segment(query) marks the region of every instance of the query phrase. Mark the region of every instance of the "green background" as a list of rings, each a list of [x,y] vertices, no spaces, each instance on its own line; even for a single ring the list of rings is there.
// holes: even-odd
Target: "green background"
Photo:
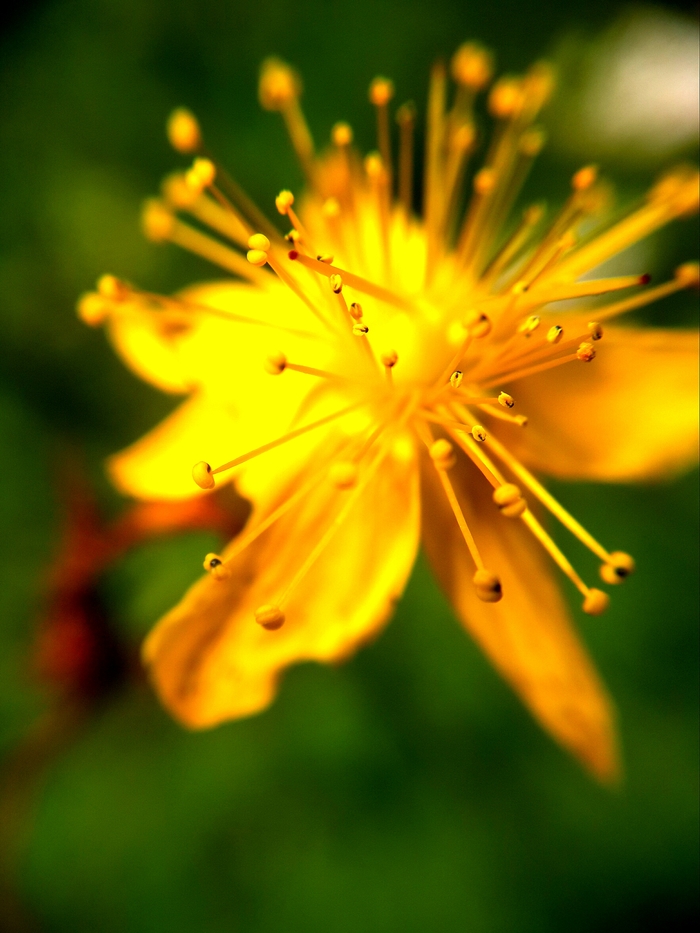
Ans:
[[[72,725],[57,725],[17,783],[9,779],[35,724],[60,707],[60,698],[32,671],[32,647],[49,565],[57,547],[60,503],[56,474],[67,451],[80,451],[104,511],[117,512],[120,503],[103,478],[101,460],[155,424],[174,404],[127,374],[100,334],[79,324],[74,299],[107,270],[155,290],[170,290],[213,273],[202,261],[146,242],[138,230],[139,205],[177,161],[164,139],[163,120],[174,105],[187,104],[199,114],[213,147],[266,209],[279,188],[301,183],[278,119],[256,105],[259,60],[274,52],[295,63],[305,77],[305,109],[318,140],[339,117],[350,120],[364,149],[373,145],[367,85],[377,72],[394,77],[399,99],[414,98],[422,108],[429,62],[471,37],[495,48],[501,69],[516,70],[566,44],[575,61],[624,8],[596,0],[574,10],[558,2],[469,3],[441,0],[268,3],[111,0],[55,0],[18,11],[2,36],[0,74],[0,525],[0,748],[6,762],[1,788],[2,929],[56,931],[371,933],[685,930],[697,916],[697,484],[694,476],[656,487],[554,486],[562,501],[602,539],[635,554],[639,569],[603,619],[576,618],[619,708],[627,778],[618,790],[601,789],[542,734],[459,628],[421,561],[392,623],[380,640],[339,669],[307,665],[290,671],[274,707],[258,717],[199,734],[186,733],[169,719],[137,676],[126,677]],[[215,539],[191,534],[143,546],[113,568],[100,586],[121,644],[136,646],[157,616],[177,600]],[[576,163],[553,147],[529,183],[530,196],[561,197]],[[682,224],[658,243],[652,270],[663,273],[696,252],[696,227]],[[611,171],[623,195],[641,191],[659,167],[619,156]],[[645,315],[649,321],[690,322],[694,301],[687,294]],[[594,564],[569,546],[590,573]]]

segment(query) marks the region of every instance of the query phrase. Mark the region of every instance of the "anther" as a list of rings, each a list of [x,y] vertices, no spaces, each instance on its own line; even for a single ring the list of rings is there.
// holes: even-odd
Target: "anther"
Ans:
[[[341,276],[337,273],[330,276],[329,283],[331,287],[333,292],[338,295],[342,293],[343,287],[343,281]]]
[[[487,433],[483,426],[479,425],[474,425],[471,430],[471,434],[474,439],[480,443],[486,442],[487,437]]]
[[[167,134],[170,144],[178,151],[182,153],[191,153],[197,151],[201,146],[202,140],[198,121],[190,111],[184,108],[178,108],[171,113],[167,123]]]
[[[441,438],[432,443],[429,449],[429,454],[433,462],[437,469],[446,471],[452,469],[456,463],[456,456],[453,445],[447,439]]]
[[[501,584],[499,578],[491,572],[485,569],[481,569],[476,571],[473,578],[473,582],[478,598],[485,602],[497,602],[501,600],[503,594]]]
[[[540,153],[544,146],[546,141],[546,134],[541,128],[534,128],[522,135],[519,144],[519,149],[522,154],[531,158],[536,156]]]
[[[264,61],[261,68],[259,84],[259,100],[264,109],[273,111],[282,110],[300,95],[301,89],[301,83],[299,78],[292,68],[278,58],[271,57]]]
[[[385,171],[382,159],[379,153],[374,152],[368,154],[364,160],[364,165],[367,176],[371,179],[377,181],[384,177]]]
[[[369,92],[369,98],[371,103],[379,107],[386,106],[394,95],[394,87],[393,82],[389,79],[380,76],[373,79],[370,85]]]
[[[391,369],[395,366],[398,361],[398,355],[395,350],[391,350],[381,355],[380,360],[381,358],[382,365],[389,369]]]
[[[250,236],[248,240],[248,247],[252,250],[259,250],[267,252],[270,250],[270,240],[263,234],[258,233]]]
[[[216,177],[216,168],[214,164],[210,159],[204,158],[196,158],[191,168],[185,174],[185,180],[187,185],[192,189],[199,192],[213,184]]]
[[[494,490],[493,496],[493,500],[503,515],[509,518],[519,518],[527,508],[527,502],[522,496],[521,491],[517,485],[513,484],[504,484]]]
[[[486,194],[493,190],[496,184],[497,177],[495,171],[488,166],[479,170],[474,177],[473,186],[476,193],[482,195]]]
[[[195,483],[202,489],[211,489],[215,487],[215,482],[211,467],[206,461],[200,461],[193,466],[192,471],[192,477]]]
[[[551,344],[556,344],[560,342],[563,336],[564,332],[562,327],[558,325],[553,325],[548,331],[546,337],[547,342]]]
[[[258,248],[253,248],[248,250],[247,254],[246,254],[248,262],[255,266],[262,267],[268,262],[268,251]],[[256,235],[261,237],[264,235]],[[254,239],[254,236],[249,239]]]
[[[334,197],[329,197],[324,202],[322,206],[322,212],[325,218],[329,219],[333,219],[339,216],[341,208],[338,200]]]
[[[596,351],[592,344],[583,341],[578,348],[576,353],[578,360],[585,362],[590,362],[596,357]]]
[[[515,402],[513,397],[507,393],[503,391],[499,393],[498,399],[498,403],[503,407],[510,409],[514,408]]]
[[[169,238],[172,233],[175,223],[175,218],[171,211],[167,209],[163,203],[155,199],[150,199],[145,204],[142,215],[142,227],[147,238],[155,242],[160,242]]]
[[[635,561],[630,555],[623,552],[612,552],[607,562],[601,565],[600,570],[600,575],[603,581],[611,585],[617,585],[623,582],[630,575],[635,571]]]
[[[266,372],[271,375],[280,375],[285,369],[287,365],[287,361],[286,357],[283,353],[279,352],[271,355],[266,359],[264,366]]]
[[[590,588],[585,597],[582,605],[583,611],[587,614],[595,616],[603,614],[607,609],[611,600],[608,595],[602,591],[595,588]]]
[[[696,262],[688,262],[678,267],[675,272],[675,277],[684,287],[698,286],[700,283],[700,265]]]
[[[353,325],[352,331],[355,336],[365,336],[369,331],[369,327],[366,325],[361,323],[357,323]]]
[[[451,73],[456,83],[463,85],[474,91],[480,90],[488,84],[492,76],[493,70],[493,60],[491,54],[485,49],[474,43],[463,43],[454,54],[451,61]]]
[[[536,315],[530,315],[518,328],[518,332],[523,334],[528,339],[534,331],[540,326],[540,317]]]
[[[256,622],[262,626],[265,630],[273,631],[282,627],[285,621],[285,616],[279,607],[269,604],[265,604],[256,609],[254,615]]]
[[[363,316],[363,310],[361,304],[357,302],[352,302],[349,308],[349,312],[352,318],[357,321],[361,320]]]
[[[572,189],[575,191],[584,191],[590,188],[596,182],[598,175],[598,170],[596,166],[585,166],[577,171],[572,177],[571,182]]]
[[[281,215],[286,215],[289,209],[294,203],[294,196],[292,192],[286,189],[281,191],[275,199],[275,204],[278,211]]]
[[[98,279],[97,285],[97,289],[101,297],[108,300],[120,302],[125,300],[129,294],[129,288],[125,283],[113,275],[105,274]]]
[[[415,122],[416,116],[416,108],[412,101],[408,101],[400,106],[397,110],[395,117],[396,121],[399,126],[406,126],[411,125]]]
[[[208,553],[205,558],[203,564],[204,569],[214,577],[217,581],[223,581],[231,578],[232,572],[224,563],[221,557],[214,553]]]
[[[492,88],[488,101],[489,109],[492,115],[500,119],[512,118],[521,111],[524,99],[522,80],[510,78],[503,78]]]
[[[449,380],[452,388],[457,389],[460,387],[463,379],[463,373],[457,370],[452,373]]]
[[[470,334],[473,338],[478,339],[485,337],[491,332],[492,326],[491,321],[487,315],[479,311],[474,310],[468,313],[464,320],[464,327],[469,330]]]
[[[331,465],[329,472],[329,479],[337,489],[349,489],[354,487],[357,483],[359,472],[358,466],[352,461],[337,461]]]
[[[333,127],[331,131],[331,137],[333,144],[339,147],[349,146],[353,140],[353,132],[351,126],[345,122],[338,122]]]
[[[78,302],[76,310],[79,317],[85,324],[92,327],[96,327],[102,324],[106,319],[110,311],[110,307],[100,295],[93,292],[82,296]]]
[[[602,339],[604,333],[603,328],[600,323],[596,322],[589,322],[587,325],[587,329],[589,333],[590,338],[594,341],[598,341]]]

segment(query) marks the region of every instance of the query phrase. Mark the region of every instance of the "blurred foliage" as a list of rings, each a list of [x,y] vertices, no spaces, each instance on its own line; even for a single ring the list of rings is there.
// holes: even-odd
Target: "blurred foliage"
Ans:
[[[380,640],[338,670],[306,665],[289,672],[277,703],[263,715],[200,734],[186,733],[162,712],[146,686],[133,678],[76,721],[57,719],[52,741],[0,812],[17,816],[0,843],[12,843],[0,897],[12,890],[19,902],[0,916],[9,928],[44,930],[194,933],[297,931],[305,933],[463,931],[493,933],[685,930],[697,911],[697,493],[693,477],[657,488],[562,486],[556,493],[600,537],[636,554],[640,573],[618,593],[605,620],[581,620],[582,631],[619,707],[628,778],[617,792],[599,789],[540,732],[459,628],[421,563],[390,627]],[[162,121],[173,106],[186,103],[199,114],[214,148],[264,206],[280,188],[301,183],[279,121],[256,106],[256,76],[260,59],[275,52],[301,68],[310,127],[323,140],[335,119],[349,119],[365,149],[372,144],[372,114],[366,100],[368,82],[377,72],[393,76],[400,98],[424,102],[429,62],[472,36],[495,48],[501,69],[516,70],[556,48],[572,32],[589,45],[621,10],[608,0],[593,0],[577,9],[547,0],[465,4],[456,0],[389,0],[250,4],[212,0],[57,0],[28,6],[2,37],[0,276],[1,565],[0,746],[14,772],[31,731],[59,702],[31,668],[32,645],[49,563],[59,544],[60,491],[55,465],[77,446],[107,515],[122,508],[102,474],[102,459],[152,426],[174,403],[127,375],[102,338],[75,320],[75,298],[107,270],[155,290],[213,276],[203,261],[144,242],[137,229],[140,202],[176,162],[165,141]],[[143,545],[103,578],[99,595],[133,649],[156,617],[179,598],[213,539],[200,532]],[[696,252],[697,228],[688,223],[659,239],[647,257],[654,271],[664,271]],[[528,188],[531,197],[561,198],[575,163],[555,150],[545,155]],[[655,166],[626,170],[617,162],[615,178],[622,196],[641,192]],[[693,302],[685,295],[645,314],[648,320],[688,322]]]

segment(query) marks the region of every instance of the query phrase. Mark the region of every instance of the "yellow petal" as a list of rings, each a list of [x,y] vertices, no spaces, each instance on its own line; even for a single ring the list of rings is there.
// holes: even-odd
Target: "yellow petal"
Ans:
[[[125,302],[109,319],[109,333],[117,351],[129,367],[140,377],[166,391],[185,391],[205,385],[209,391],[232,399],[243,393],[261,393],[265,398],[279,391],[279,385],[265,373],[265,361],[270,354],[282,350],[291,359],[316,367],[328,363],[324,344],[318,340],[319,327],[313,319],[307,327],[306,317],[300,315],[304,325],[294,326],[295,298],[288,289],[274,281],[265,289],[241,283],[217,282],[194,286],[176,296],[185,303],[180,309],[155,311],[135,302]]]
[[[216,464],[230,458],[232,439],[236,437],[238,420],[236,411],[205,396],[197,394],[186,401],[154,429],[127,449],[109,458],[107,465],[109,475],[117,489],[125,495],[141,499],[174,500],[189,498],[201,493],[191,477],[192,465],[201,460]]]
[[[424,543],[434,569],[463,624],[544,727],[602,780],[615,777],[617,761],[612,712],[607,695],[571,626],[569,616],[543,555],[521,522],[501,516],[492,501],[490,488],[474,467],[462,462],[451,473],[467,520],[488,569],[500,576],[504,595],[499,603],[485,603],[477,598],[472,581],[474,567],[431,466],[425,466],[423,487]]]
[[[190,727],[204,727],[262,710],[272,700],[280,672],[294,662],[305,660],[331,661],[342,659],[379,630],[404,588],[414,560],[418,541],[419,512],[416,463],[391,460],[385,463],[362,493],[318,560],[284,605],[286,620],[283,628],[269,632],[256,623],[253,612],[263,604],[275,604],[350,492],[340,492],[326,479],[231,562],[232,578],[218,582],[208,575],[193,586],[179,605],[164,617],[144,644],[144,656],[164,705]]]
[[[698,333],[678,330],[643,330],[606,327],[604,339],[596,346],[597,358],[590,363],[575,362],[512,384],[509,390],[517,401],[517,410],[530,418],[526,429],[508,428],[500,432],[512,451],[534,469],[563,478],[620,481],[660,478],[691,465],[698,456]]]

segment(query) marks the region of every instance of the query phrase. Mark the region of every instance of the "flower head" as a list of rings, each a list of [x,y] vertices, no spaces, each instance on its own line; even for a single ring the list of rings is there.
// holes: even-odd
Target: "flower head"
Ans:
[[[219,554],[205,556],[206,574],[148,636],[143,653],[164,704],[187,725],[201,727],[260,710],[272,700],[280,671],[297,659],[340,660],[380,629],[405,586],[421,538],[460,619],[546,727],[600,777],[616,770],[612,718],[607,698],[569,622],[550,569],[557,567],[579,592],[584,612],[599,616],[609,604],[602,586],[621,583],[635,568],[631,556],[600,544],[544,487],[535,474],[615,480],[661,475],[693,460],[694,337],[682,331],[644,331],[616,326],[620,315],[699,281],[697,265],[681,266],[672,281],[652,287],[644,273],[603,277],[594,270],[644,236],[698,207],[698,172],[682,166],[666,175],[641,203],[611,222],[603,219],[610,195],[592,165],[575,173],[564,207],[550,217],[538,204],[513,217],[513,204],[546,136],[535,121],[553,89],[550,69],[538,63],[523,77],[500,78],[487,93],[493,127],[478,169],[471,166],[482,141],[473,102],[492,80],[493,58],[478,45],[465,44],[451,60],[452,92],[442,63],[432,69],[428,98],[422,219],[413,214],[415,107],[398,107],[398,153],[391,132],[392,81],[376,77],[368,91],[377,118],[377,151],[361,157],[346,122],[332,127],[330,148],[318,156],[300,105],[301,82],[291,68],[274,58],[263,63],[259,97],[264,108],[281,112],[309,184],[302,198],[283,190],[274,201],[282,231],[261,212],[207,149],[195,117],[178,109],[168,124],[174,148],[196,155],[189,169],[165,179],[161,198],[145,205],[144,226],[149,238],[173,242],[212,261],[236,278],[192,287],[171,298],[148,293],[108,276],[79,305],[87,323],[106,322],[115,347],[140,376],[187,399],[161,426],[110,462],[111,474],[120,490],[140,498],[179,499],[231,480],[254,507],[247,528]],[[592,552],[599,564],[601,585],[587,583],[544,527],[547,511]]]

